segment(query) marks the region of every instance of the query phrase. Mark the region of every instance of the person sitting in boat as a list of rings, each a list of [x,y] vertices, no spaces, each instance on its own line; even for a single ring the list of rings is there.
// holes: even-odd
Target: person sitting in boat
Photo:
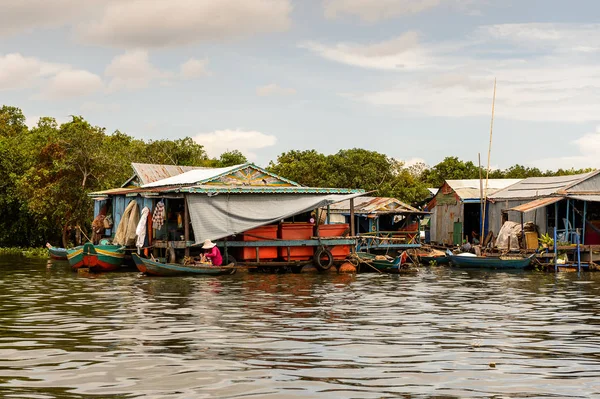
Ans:
[[[220,251],[216,246],[210,239],[206,239],[202,247],[205,251],[202,258],[206,258],[210,260],[213,266],[222,266],[222,257]]]

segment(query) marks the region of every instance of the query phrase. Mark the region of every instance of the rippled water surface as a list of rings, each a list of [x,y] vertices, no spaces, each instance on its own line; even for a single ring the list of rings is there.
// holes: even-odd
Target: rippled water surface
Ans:
[[[440,267],[425,268],[411,275],[265,274],[239,273],[233,276],[213,277],[147,278],[133,271],[99,275],[72,274],[67,264],[4,258],[0,262],[0,396],[7,398],[124,398],[135,397],[160,398],[275,398],[496,397],[588,398],[600,396],[600,274],[563,273],[558,275],[533,272],[464,271]]]

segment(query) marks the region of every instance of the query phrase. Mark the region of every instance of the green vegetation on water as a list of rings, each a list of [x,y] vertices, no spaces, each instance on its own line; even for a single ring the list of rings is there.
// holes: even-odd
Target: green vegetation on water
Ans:
[[[46,242],[66,247],[71,233],[79,226],[85,231],[89,231],[93,215],[93,208],[89,193],[121,186],[132,174],[131,162],[214,167],[224,167],[247,162],[246,157],[237,150],[225,152],[218,158],[210,158],[202,145],[189,137],[171,140],[143,140],[135,138],[117,130],[111,134],[101,127],[92,125],[81,116],[72,116],[72,120],[59,125],[54,118],[42,116],[35,127],[29,128],[21,109],[4,105],[0,109],[0,168],[4,172],[0,185],[0,246],[7,247],[1,254],[13,251],[13,247],[43,246]],[[429,194],[427,187],[439,187],[445,179],[474,179],[479,177],[479,168],[469,161],[465,162],[455,157],[448,157],[433,167],[419,164],[408,167],[402,162],[381,153],[353,147],[327,156],[315,150],[285,152],[269,163],[268,170],[307,186],[320,187],[356,188],[374,192],[373,195],[394,197],[411,204],[422,204]],[[560,170],[552,172],[516,165],[505,170],[493,170],[489,178],[520,178],[581,173],[588,170]],[[29,251],[17,248],[19,252]]]
[[[0,247],[0,256],[22,256],[28,258],[48,258],[48,252],[47,248],[43,247],[39,248],[32,248],[10,247]]]

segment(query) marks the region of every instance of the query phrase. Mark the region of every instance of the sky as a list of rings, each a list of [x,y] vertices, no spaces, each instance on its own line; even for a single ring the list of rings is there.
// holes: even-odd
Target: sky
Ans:
[[[326,154],[357,147],[381,152],[408,163],[423,162],[432,166],[448,156],[487,163],[494,83],[497,79],[490,166],[501,169],[518,164],[546,169],[600,167],[600,23],[600,2],[591,0],[176,0],[1,0],[0,27],[0,104],[21,107],[32,127],[41,116],[53,116],[60,122],[70,121],[70,115],[79,115],[111,132],[117,129],[143,140],[193,137],[212,156],[237,148],[262,167],[285,151],[314,149]]]

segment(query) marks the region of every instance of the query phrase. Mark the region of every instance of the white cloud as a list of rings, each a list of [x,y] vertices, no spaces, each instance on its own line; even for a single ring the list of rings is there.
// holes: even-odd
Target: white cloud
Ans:
[[[600,37],[598,33],[600,30],[600,24],[577,24],[555,23],[527,23],[525,24],[505,24],[485,26],[480,29],[478,33],[497,39],[507,40],[522,46],[527,45],[538,50],[545,47],[561,51],[576,52],[591,52],[600,50]]]
[[[551,24],[515,24],[507,26],[480,27],[468,40],[442,43],[418,43],[412,32],[390,41],[367,45],[355,43],[329,45],[310,43],[302,46],[329,60],[368,69],[389,71],[386,88],[346,96],[376,105],[397,107],[402,113],[454,117],[490,115],[493,81],[496,76],[498,80],[498,93],[496,103],[496,116],[520,120],[582,122],[600,120],[600,95],[600,71],[597,67],[600,55],[592,51],[582,52],[580,48],[562,44],[562,39],[592,48],[599,39],[585,41],[587,36],[600,37],[600,25],[567,26]],[[527,47],[536,41],[540,43],[553,42],[542,53],[529,51]],[[518,40],[524,31],[528,38],[526,42]]]
[[[412,157],[414,158],[410,158],[403,161],[404,165],[404,167],[409,167],[414,166],[418,164],[425,164],[426,166],[426,163],[424,159],[419,157]]]
[[[209,133],[204,133],[196,135],[193,139],[199,144],[203,145],[209,155],[215,157],[220,156],[223,152],[231,150],[238,150],[245,154],[251,160],[256,158],[256,153],[253,151],[272,146],[276,144],[277,140],[275,136],[256,131],[248,131],[237,129],[235,130],[220,130]]]
[[[399,17],[413,15],[428,11],[441,6],[448,6],[459,10],[465,12],[469,15],[480,15],[481,11],[476,7],[484,3],[480,0],[324,0],[323,4],[325,17],[329,19],[341,18],[345,16],[356,17],[367,23],[374,23],[382,20],[391,19]]]
[[[99,76],[84,70],[67,69],[59,72],[54,76],[43,86],[40,94],[35,97],[42,99],[62,99],[86,96],[101,90],[104,86],[102,79]]]
[[[407,32],[398,37],[385,41],[371,44],[341,43],[334,45],[328,45],[315,42],[307,42],[300,45],[301,48],[305,48],[329,60],[349,65],[371,69],[394,70],[424,68],[429,66],[433,66],[431,55],[426,47],[419,45],[418,40],[418,36],[416,32]]]
[[[258,96],[287,96],[296,94],[296,90],[292,88],[285,88],[273,83],[267,85],[259,87],[255,90]]]
[[[568,143],[577,149],[578,154],[574,156],[546,158],[531,162],[532,165],[544,170],[555,170],[560,168],[567,169],[573,168],[577,169],[588,168],[600,168],[600,157],[597,156],[600,151],[600,125],[598,125],[595,132],[588,133]]]
[[[192,79],[201,77],[209,75],[207,68],[208,60],[200,60],[191,58],[180,66],[180,76],[184,79]]]
[[[53,75],[68,66],[46,62],[34,57],[25,57],[18,53],[13,53],[0,56],[0,90],[17,89],[31,87],[39,84],[43,79]]]
[[[77,0],[2,0],[0,16],[0,36],[24,32],[32,31],[39,28],[50,28],[62,26],[80,17],[90,6],[92,2]]]
[[[32,97],[39,99],[63,99],[84,96],[94,93],[103,87],[102,78],[88,71],[74,68],[70,65],[46,62],[34,57],[26,57],[18,53],[0,56],[0,90],[19,89],[42,89]]]
[[[110,64],[106,68],[105,75],[111,79],[108,85],[108,91],[112,92],[124,89],[140,89],[148,87],[151,81],[159,79],[168,79],[172,77],[172,73],[159,70],[150,63],[147,50],[132,50],[114,58]]]
[[[200,42],[245,37],[256,34],[285,31],[289,28],[292,7],[289,0],[163,0],[154,0],[150,2],[143,0],[124,0],[108,3],[98,19],[81,24],[78,28],[78,38],[89,43],[122,48],[155,48],[187,45]]]
[[[324,11],[326,18],[338,18],[342,16],[355,16],[366,22],[370,23],[405,15],[415,14],[437,7],[443,1],[439,0],[338,0],[325,0],[324,5]]]

